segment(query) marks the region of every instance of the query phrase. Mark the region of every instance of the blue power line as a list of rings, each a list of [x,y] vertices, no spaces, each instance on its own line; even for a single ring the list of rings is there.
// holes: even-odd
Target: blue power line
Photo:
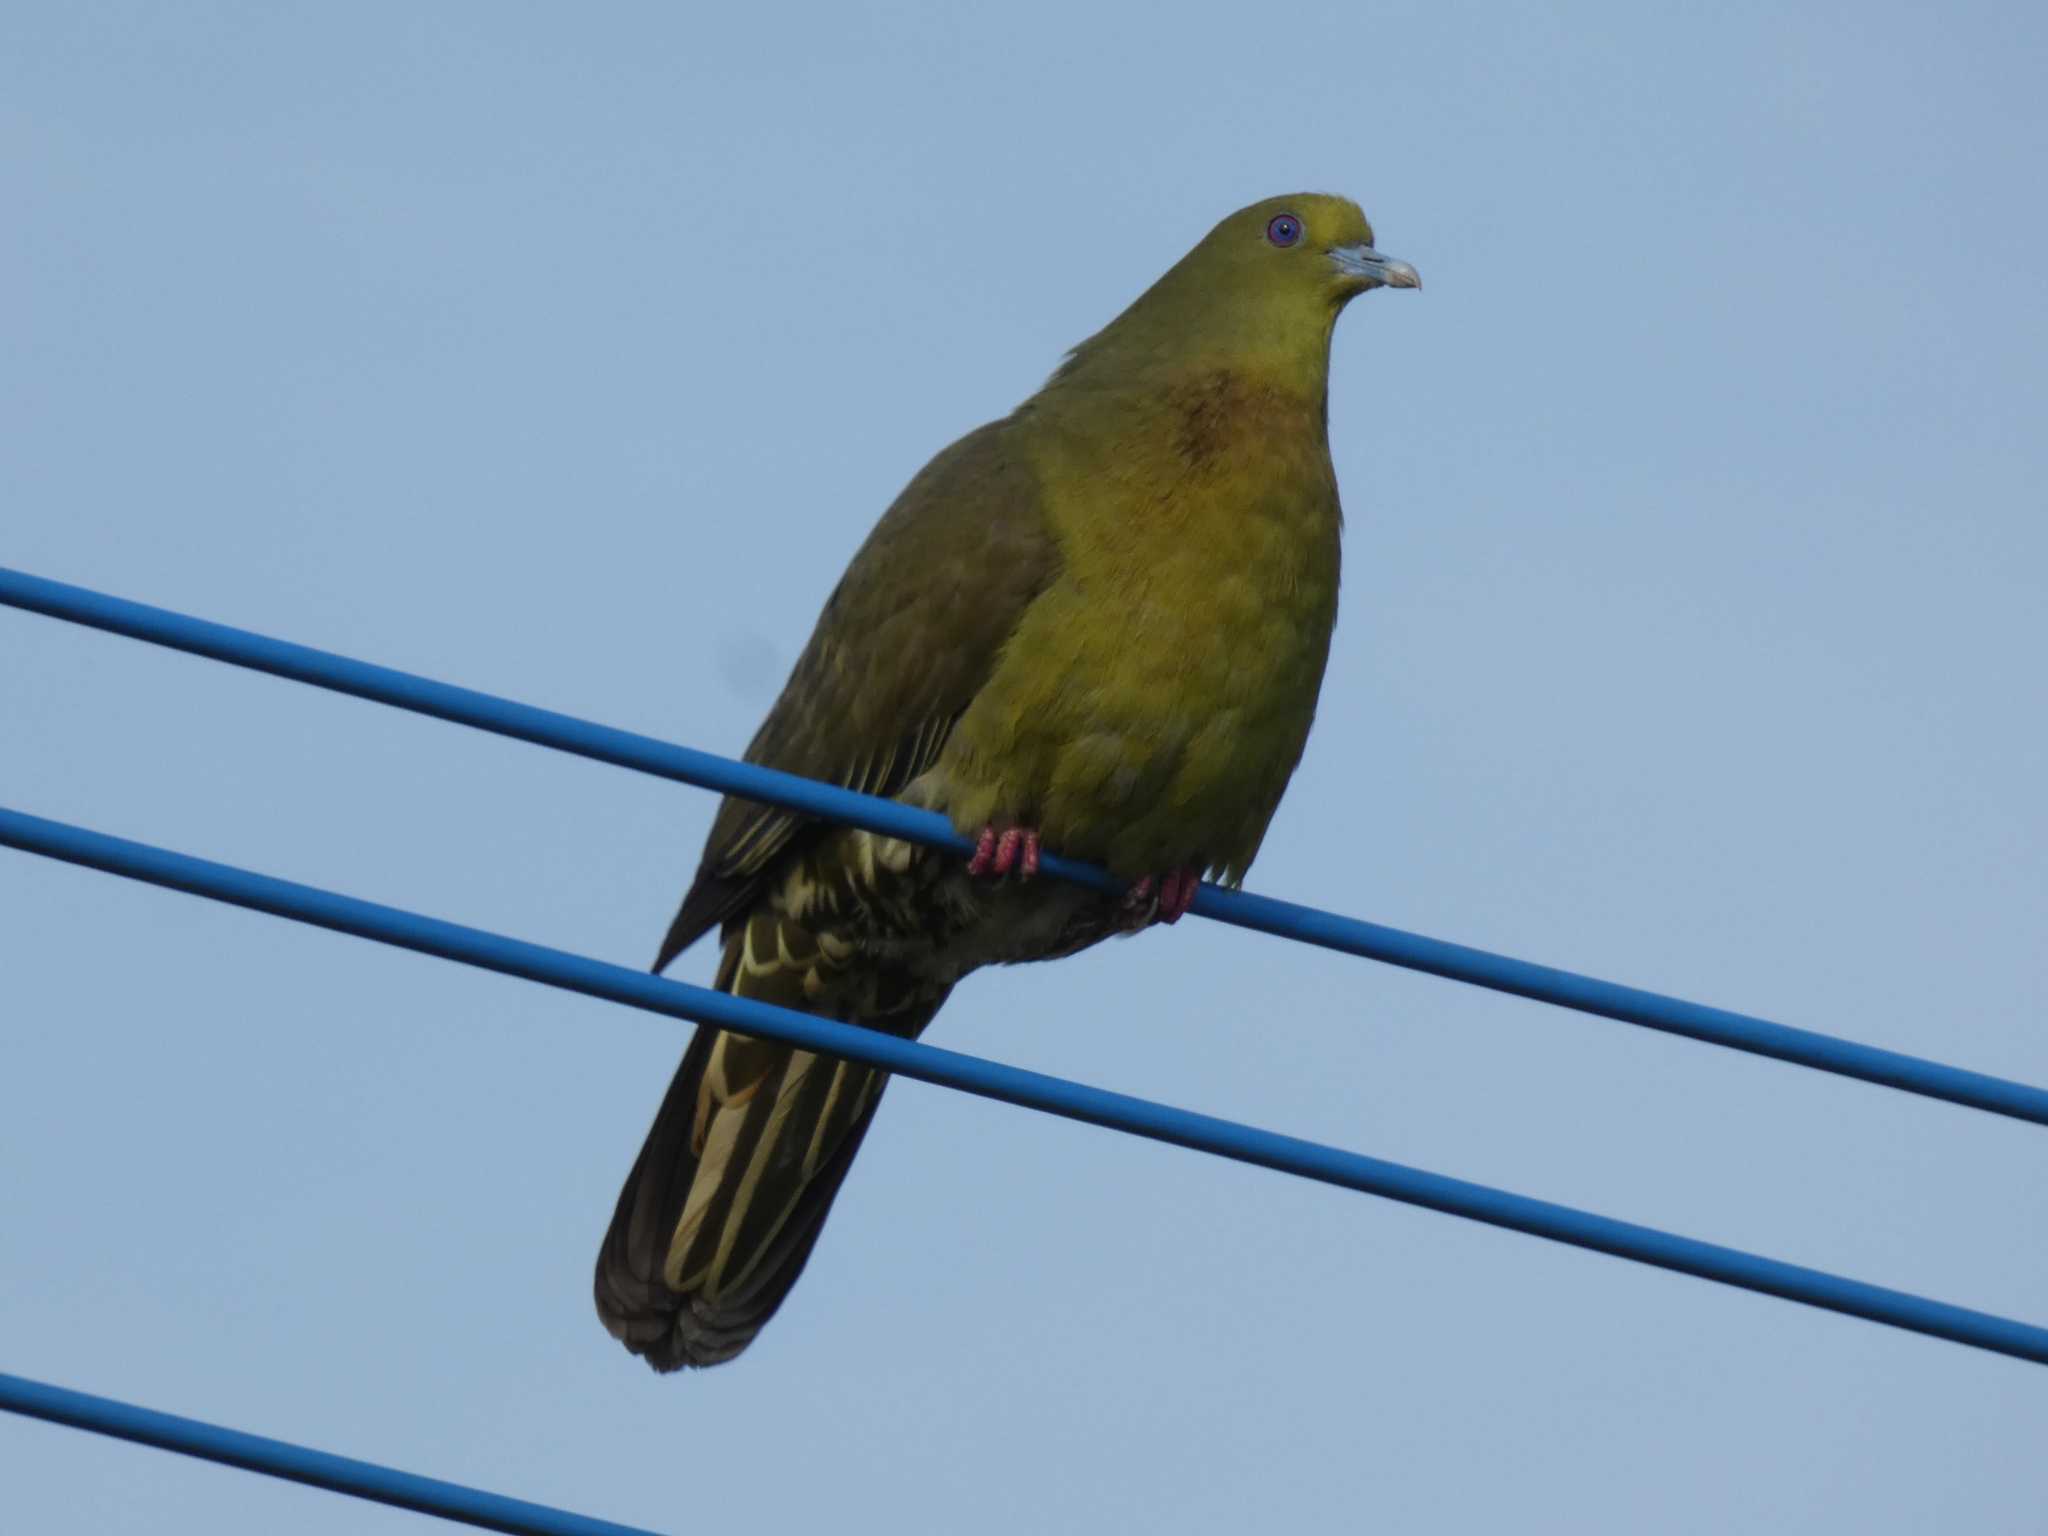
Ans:
[[[18,1377],[0,1372],[0,1409],[145,1445],[518,1536],[656,1536],[652,1532],[281,1441]]]
[[[353,659],[0,567],[0,603],[663,777],[964,854],[973,848],[938,814]],[[1266,897],[1204,884],[1191,910],[1212,919],[1532,999],[2048,1126],[2048,1091],[2041,1088]],[[1045,873],[1103,891],[1120,891],[1121,885],[1100,869],[1048,854],[1040,866]]]
[[[1838,1312],[2048,1365],[2048,1329],[1959,1307],[1201,1114],[977,1058],[853,1025],[652,976],[644,972],[1,808],[0,844],[693,1022],[710,1024],[861,1062],[945,1086]]]

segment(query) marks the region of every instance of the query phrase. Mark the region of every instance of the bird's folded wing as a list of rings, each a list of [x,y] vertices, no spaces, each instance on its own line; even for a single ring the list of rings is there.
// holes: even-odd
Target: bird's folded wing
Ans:
[[[969,434],[938,455],[904,490],[862,546],[828,602],[783,691],[745,754],[747,761],[891,797],[937,762],[953,726],[991,675],[1006,640],[1058,569],[1058,557],[1035,474],[1011,449],[1001,421]],[[654,969],[659,971],[700,935],[745,913],[787,859],[823,830],[823,823],[776,807],[728,797],[719,807],[697,874],[661,946]]]

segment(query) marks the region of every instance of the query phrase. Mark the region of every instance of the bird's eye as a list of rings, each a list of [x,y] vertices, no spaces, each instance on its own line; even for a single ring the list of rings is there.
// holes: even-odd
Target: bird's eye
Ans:
[[[1291,247],[1299,241],[1302,231],[1301,223],[1295,215],[1282,213],[1273,217],[1267,225],[1266,234],[1270,243],[1279,248]]]

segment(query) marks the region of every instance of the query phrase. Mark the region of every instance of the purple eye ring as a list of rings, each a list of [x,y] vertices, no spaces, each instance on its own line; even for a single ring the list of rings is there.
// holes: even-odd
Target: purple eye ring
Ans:
[[[1266,228],[1266,238],[1274,247],[1287,248],[1297,244],[1303,233],[1301,222],[1295,215],[1284,213],[1273,216]]]

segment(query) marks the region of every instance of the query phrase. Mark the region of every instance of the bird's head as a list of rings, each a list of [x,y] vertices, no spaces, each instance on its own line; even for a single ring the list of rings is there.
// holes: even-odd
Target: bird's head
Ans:
[[[1420,279],[1412,265],[1385,256],[1375,248],[1373,230],[1358,205],[1345,198],[1306,192],[1268,199],[1229,215],[1175,268],[1222,303],[1234,297],[1248,303],[1294,305],[1306,311],[1334,309],[1373,287],[1420,288]]]
[[[1349,300],[1374,287],[1420,288],[1415,268],[1378,252],[1370,225],[1356,203],[1337,196],[1303,193],[1266,199],[1229,215],[1107,328],[1075,350],[1057,378],[1131,378],[1156,367],[1177,368],[1191,361],[1258,366],[1270,373],[1300,376],[1303,388],[1321,388],[1333,321]]]

